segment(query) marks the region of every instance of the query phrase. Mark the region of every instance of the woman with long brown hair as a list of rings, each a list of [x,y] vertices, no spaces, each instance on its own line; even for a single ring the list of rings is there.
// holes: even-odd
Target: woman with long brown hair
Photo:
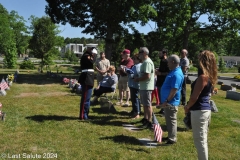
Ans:
[[[211,51],[205,50],[201,52],[200,52],[198,56],[199,63],[198,72],[198,77],[191,85],[191,95],[188,104],[184,107],[186,115],[190,110],[191,114],[191,120],[193,135],[194,143],[197,150],[199,160],[207,160],[208,158],[208,148],[207,139],[208,127],[211,116],[211,109],[209,101],[212,90],[217,81],[217,64],[215,56]]]

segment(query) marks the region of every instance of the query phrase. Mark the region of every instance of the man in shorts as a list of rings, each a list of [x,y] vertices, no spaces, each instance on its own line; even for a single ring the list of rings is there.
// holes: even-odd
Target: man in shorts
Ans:
[[[130,68],[134,65],[133,61],[130,57],[130,50],[126,49],[123,49],[125,50],[121,53],[122,57],[122,60],[121,60],[119,68],[118,68],[120,76],[118,84],[119,94],[119,98],[120,98],[119,102],[116,103],[116,105],[127,106],[129,106],[130,91],[128,85],[128,77],[126,71],[125,73],[125,68]],[[126,102],[124,105],[123,101],[123,97],[125,90],[126,92]]]
[[[152,61],[149,57],[149,51],[147,47],[141,47],[139,53],[139,57],[143,62],[140,68],[140,76],[139,78],[135,78],[134,81],[139,82],[140,86],[140,96],[141,102],[143,106],[144,110],[144,117],[141,121],[143,124],[143,128],[151,128],[152,126],[152,122],[151,124],[152,118],[152,111],[151,94],[154,89],[154,75],[155,69],[154,65]]]

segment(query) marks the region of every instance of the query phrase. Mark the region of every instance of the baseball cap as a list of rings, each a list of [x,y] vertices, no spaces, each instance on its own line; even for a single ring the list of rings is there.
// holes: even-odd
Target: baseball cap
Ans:
[[[130,50],[126,49],[125,48],[121,54],[130,54]]]

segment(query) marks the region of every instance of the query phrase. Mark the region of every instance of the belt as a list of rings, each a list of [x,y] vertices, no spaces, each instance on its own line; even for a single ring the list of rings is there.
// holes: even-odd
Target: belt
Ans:
[[[92,69],[86,69],[82,70],[82,72],[94,72],[94,70]]]

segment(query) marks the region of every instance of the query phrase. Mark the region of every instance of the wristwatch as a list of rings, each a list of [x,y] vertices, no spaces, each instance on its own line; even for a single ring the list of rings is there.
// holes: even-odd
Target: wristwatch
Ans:
[[[169,103],[169,100],[167,98],[165,102]]]

